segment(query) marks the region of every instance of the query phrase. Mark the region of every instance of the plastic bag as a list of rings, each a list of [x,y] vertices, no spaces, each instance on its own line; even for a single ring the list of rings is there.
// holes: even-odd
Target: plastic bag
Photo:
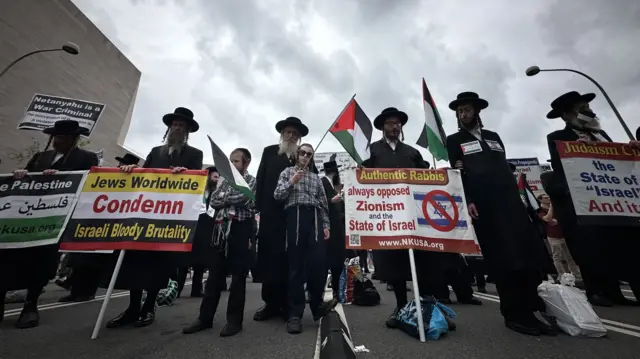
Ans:
[[[345,304],[352,304],[354,297],[354,288],[355,280],[361,272],[359,264],[359,260],[357,257],[350,260],[346,261],[345,266],[340,276],[340,287],[338,293],[338,299],[340,303]]]
[[[424,326],[425,324],[425,337],[429,340],[437,340],[450,331],[456,329],[451,319],[455,318],[455,312],[449,308],[437,302],[434,298],[430,297],[425,299],[421,298],[421,307]],[[400,329],[401,329],[412,337],[419,338],[418,319],[417,307],[414,299],[404,306],[398,313],[397,318]]]
[[[545,301],[547,312],[556,317],[557,323],[560,328],[569,335],[574,336],[601,337],[606,335],[607,331],[600,319],[591,306],[587,299],[586,295],[578,289],[570,286],[555,284],[548,282],[544,282],[538,286],[538,294]]]
[[[170,279],[167,288],[160,290],[159,294],[158,294],[156,302],[158,306],[171,306],[177,297],[178,293],[178,283],[175,281]]]

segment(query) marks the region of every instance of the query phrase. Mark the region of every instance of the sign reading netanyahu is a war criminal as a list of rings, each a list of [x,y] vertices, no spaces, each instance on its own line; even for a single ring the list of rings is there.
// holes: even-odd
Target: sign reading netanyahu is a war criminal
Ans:
[[[592,144],[577,142],[556,142],[558,151],[577,217],[580,224],[621,226],[640,226],[640,151],[626,144],[603,142]]]
[[[104,168],[94,167],[88,174],[75,209],[62,236],[61,250],[119,250],[190,251],[200,210],[207,177],[207,170],[190,170],[175,174],[165,169],[136,169],[131,173],[125,173],[116,168]]]
[[[346,247],[352,249],[410,249],[445,252],[466,253],[478,252],[464,194],[460,172],[456,170],[396,169],[352,169],[347,172],[344,192],[346,209]]]

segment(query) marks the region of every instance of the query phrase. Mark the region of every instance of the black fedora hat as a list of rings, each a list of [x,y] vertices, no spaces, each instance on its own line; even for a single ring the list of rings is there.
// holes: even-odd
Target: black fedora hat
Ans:
[[[282,133],[285,127],[291,126],[296,128],[300,134],[301,137],[308,135],[309,130],[307,126],[303,124],[299,118],[295,117],[289,117],[284,120],[282,120],[276,123],[275,128],[278,132],[278,133]]]
[[[469,104],[469,103],[473,105],[480,110],[487,108],[489,104],[487,101],[479,97],[478,93],[467,91],[469,92],[463,92],[458,94],[456,100],[454,100],[449,104],[449,108],[454,111],[456,111],[458,107],[463,104]]]
[[[580,102],[584,102],[589,103],[597,96],[593,93],[589,93],[581,94],[576,91],[570,91],[560,96],[551,102],[551,106],[552,110],[548,112],[546,117],[549,119],[553,119],[561,117],[562,113],[570,108],[574,105]]]
[[[80,126],[78,121],[72,120],[61,120],[55,122],[53,127],[45,128],[43,131],[45,134],[54,136],[57,135],[88,135],[90,131],[86,128]]]
[[[209,174],[213,173],[214,172],[218,172],[217,168],[214,166],[210,166],[205,169],[207,169]]]
[[[323,168],[324,172],[337,171],[341,166],[337,164],[338,163],[334,160],[333,160],[323,163]]]
[[[115,160],[119,162],[123,165],[134,165],[132,164],[138,165],[140,161],[140,158],[139,158],[133,154],[127,153],[122,157],[115,157]]]
[[[398,108],[390,107],[383,110],[374,120],[374,127],[379,130],[382,130],[384,125],[385,120],[391,117],[395,117],[399,119],[403,127],[408,121],[408,115],[404,112],[397,109]]]
[[[195,121],[193,112],[187,108],[181,107],[177,107],[172,114],[170,113],[163,116],[163,122],[167,127],[171,127],[173,120],[178,120],[187,121],[189,128],[189,132],[196,132],[199,128],[199,124]]]

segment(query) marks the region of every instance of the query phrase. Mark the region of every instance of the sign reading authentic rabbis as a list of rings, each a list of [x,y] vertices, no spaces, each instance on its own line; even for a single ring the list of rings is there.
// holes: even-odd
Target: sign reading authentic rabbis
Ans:
[[[24,115],[18,126],[19,129],[41,130],[53,126],[56,121],[63,120],[74,120],[79,122],[80,126],[88,129],[90,135],[106,106],[106,105],[98,103],[49,95],[35,94]]]

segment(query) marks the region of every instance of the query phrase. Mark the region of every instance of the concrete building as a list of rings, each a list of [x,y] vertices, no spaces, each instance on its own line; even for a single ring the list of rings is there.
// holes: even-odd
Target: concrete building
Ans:
[[[123,144],[130,124],[141,73],[70,0],[12,0],[0,2],[0,72],[13,61],[30,52],[37,50],[61,48],[64,43],[71,42],[79,46],[79,54],[74,55],[61,51],[38,53],[27,57],[12,66],[0,79],[0,173],[5,173],[24,166],[34,152],[46,146],[48,138],[37,130],[16,129],[36,94],[60,97],[105,105],[89,138],[82,141],[82,147],[95,152],[104,151],[104,166],[116,166],[114,157],[124,154]]]

